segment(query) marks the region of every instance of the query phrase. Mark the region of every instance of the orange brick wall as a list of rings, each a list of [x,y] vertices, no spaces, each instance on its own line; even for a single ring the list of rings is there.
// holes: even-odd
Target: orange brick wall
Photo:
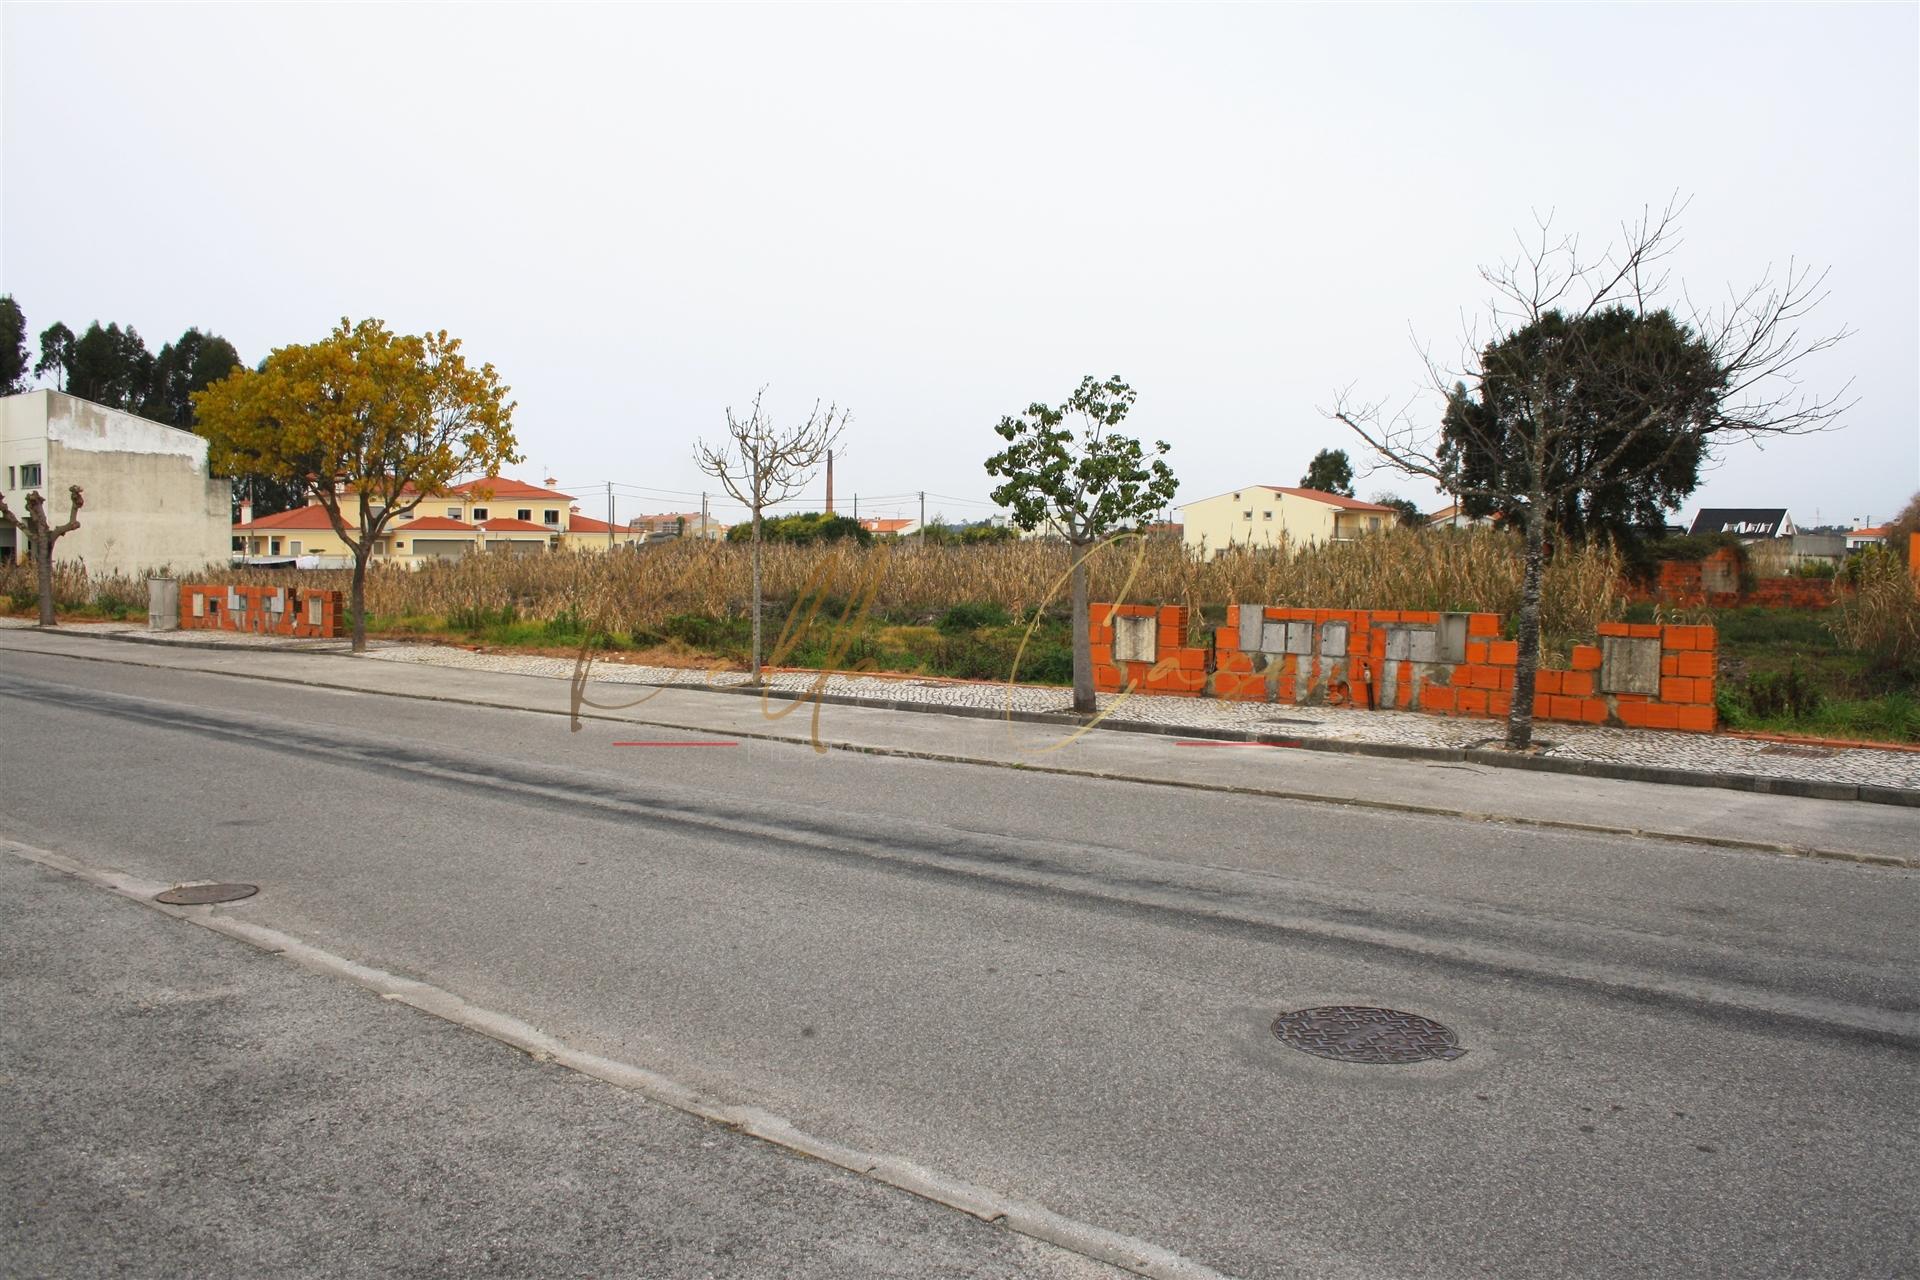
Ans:
[[[1128,690],[1184,696],[1202,696],[1207,690],[1209,655],[1205,647],[1187,645],[1189,609],[1179,606],[1124,605],[1094,604],[1090,610],[1092,657],[1096,691],[1116,693]],[[1157,619],[1156,662],[1119,662],[1114,655],[1115,617],[1153,617]]]
[[[1189,611],[1177,606],[1095,605],[1091,617],[1096,688],[1213,696],[1224,700],[1408,710],[1448,716],[1503,718],[1510,712],[1517,664],[1517,642],[1502,639],[1498,614],[1467,614],[1464,662],[1428,661],[1387,657],[1392,627],[1433,628],[1437,643],[1442,614],[1422,611],[1326,610],[1230,605],[1225,626],[1213,630],[1211,647],[1185,645]],[[1711,626],[1604,623],[1600,637],[1660,640],[1660,688],[1657,694],[1602,694],[1598,685],[1603,651],[1599,644],[1574,645],[1568,669],[1537,670],[1533,712],[1539,720],[1712,732],[1716,727],[1717,635]],[[1274,656],[1243,652],[1239,646],[1241,611],[1260,607],[1262,621],[1312,623],[1311,653]],[[1113,616],[1157,616],[1159,663],[1119,663],[1113,659]],[[1346,654],[1336,656],[1321,652],[1328,622],[1347,627]]]
[[[189,584],[181,586],[180,625],[182,629],[208,629],[315,638],[337,638],[343,634],[342,593],[336,590],[322,591],[256,586],[226,586]],[[277,612],[270,607],[275,596],[281,598],[284,607]],[[319,603],[319,619],[314,621],[310,601]],[[239,610],[229,608],[230,597],[238,597]],[[201,611],[196,617],[196,600]]]

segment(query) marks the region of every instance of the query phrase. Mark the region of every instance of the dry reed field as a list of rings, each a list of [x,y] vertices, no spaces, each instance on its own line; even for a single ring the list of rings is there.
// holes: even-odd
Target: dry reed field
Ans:
[[[1482,610],[1514,614],[1522,582],[1518,540],[1491,530],[1390,531],[1335,546],[1231,552],[1202,563],[1172,540],[1133,539],[1097,550],[1090,561],[1093,599],[1163,602],[1203,607],[1237,602],[1335,608]],[[383,619],[434,619],[509,606],[525,621],[544,621],[566,614],[618,633],[649,629],[676,615],[737,617],[749,606],[750,548],[737,544],[685,541],[604,553],[562,553],[525,557],[477,555],[419,568],[373,565],[368,580],[368,613]],[[875,613],[895,619],[932,618],[960,603],[999,604],[1017,617],[1045,602],[1064,609],[1071,550],[1062,543],[1031,540],[978,546],[922,547],[911,541],[873,546],[772,544],[763,548],[766,597],[774,603],[790,601],[812,585],[840,599],[861,594],[872,581]],[[1620,561],[1609,549],[1568,548],[1552,560],[1547,576],[1543,622],[1549,637],[1590,636],[1598,622],[1619,612]],[[144,609],[145,587],[137,580],[86,582],[80,574],[64,570],[58,587],[62,606],[71,609],[98,600]],[[194,575],[192,580],[348,589],[346,571],[231,570]],[[16,565],[0,577],[17,613],[30,602],[31,571]]]

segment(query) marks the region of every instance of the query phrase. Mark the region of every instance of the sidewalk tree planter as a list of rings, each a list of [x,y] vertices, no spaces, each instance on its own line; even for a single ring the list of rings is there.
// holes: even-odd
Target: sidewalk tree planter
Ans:
[[[986,461],[987,473],[1004,481],[990,494],[995,503],[1011,510],[1014,525],[1031,532],[1050,527],[1072,546],[1070,580],[1074,711],[1088,714],[1095,710],[1096,696],[1089,627],[1088,560],[1100,539],[1150,520],[1170,503],[1178,486],[1175,477],[1161,457],[1170,449],[1165,441],[1156,442],[1151,457],[1138,440],[1115,433],[1137,397],[1131,387],[1116,375],[1101,382],[1089,375],[1058,409],[1035,401],[1023,415],[1003,417],[995,429],[1009,447]]]

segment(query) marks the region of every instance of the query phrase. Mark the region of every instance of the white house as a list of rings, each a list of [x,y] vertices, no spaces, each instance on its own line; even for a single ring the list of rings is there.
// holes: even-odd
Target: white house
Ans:
[[[1313,489],[1264,485],[1253,485],[1183,506],[1183,542],[1189,551],[1211,556],[1230,546],[1260,548],[1291,544],[1296,546],[1348,541],[1368,533],[1392,528],[1400,514],[1393,508]]]
[[[69,486],[79,485],[85,494],[79,528],[54,544],[58,562],[83,562],[91,574],[138,574],[163,567],[182,572],[229,559],[231,508],[230,481],[209,476],[207,441],[196,434],[52,390],[38,390],[0,399],[0,478],[10,510],[24,516],[26,494],[36,489],[46,497],[49,520],[57,524],[67,520]],[[0,527],[0,559],[23,558],[26,549],[13,529]]]

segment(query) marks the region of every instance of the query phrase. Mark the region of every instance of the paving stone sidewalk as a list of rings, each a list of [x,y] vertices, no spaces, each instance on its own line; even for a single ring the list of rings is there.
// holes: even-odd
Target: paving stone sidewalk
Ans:
[[[1716,735],[1553,724],[1538,726],[1543,756],[1561,761],[1920,791],[1920,752],[1775,743]],[[1406,712],[1221,702],[1210,699],[1138,694],[1099,696],[1100,709],[1111,712],[1104,726],[1266,734],[1311,743],[1462,749],[1497,744],[1501,726],[1491,720],[1446,718]],[[1070,691],[1058,687],[921,678],[915,676],[827,675],[823,692],[835,700],[874,701],[894,706],[1026,714],[1066,713],[1070,706]],[[463,647],[429,643],[372,641],[366,659],[559,679],[570,679],[577,665],[572,659],[474,651]],[[75,624],[62,630],[166,643],[345,653],[345,643],[206,631],[148,632],[142,624]],[[746,675],[596,660],[589,677],[594,683],[736,688],[745,684]],[[771,689],[793,693],[812,691],[821,678],[814,673],[781,672],[768,677]],[[0,617],[0,627],[30,627],[28,620]]]

